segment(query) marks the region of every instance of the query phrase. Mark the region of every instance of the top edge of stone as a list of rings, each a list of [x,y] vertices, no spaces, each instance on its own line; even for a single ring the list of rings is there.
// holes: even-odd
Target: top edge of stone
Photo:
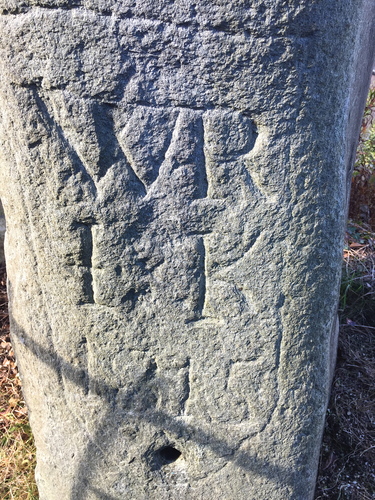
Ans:
[[[198,5],[194,2],[175,2],[171,0],[158,0],[154,2],[135,0],[125,0],[121,1],[109,0],[6,0],[0,0],[0,15],[14,15],[25,14],[37,9],[68,11],[88,11],[101,16],[113,16],[117,18],[155,20],[168,23],[172,23],[179,26],[213,30],[230,35],[243,31],[254,36],[285,35],[294,35],[304,37],[313,36],[318,30],[317,24],[307,21],[312,16],[306,16],[306,10],[310,11],[315,7],[307,4],[288,6],[282,1],[252,1],[242,2],[238,0],[232,1],[229,13],[226,3],[218,1],[208,4],[202,4]]]

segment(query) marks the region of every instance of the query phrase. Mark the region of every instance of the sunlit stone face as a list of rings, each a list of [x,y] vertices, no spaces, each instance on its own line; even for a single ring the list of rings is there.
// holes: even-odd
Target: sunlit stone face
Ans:
[[[319,8],[304,2],[288,7],[282,2],[210,2],[161,2],[27,0],[6,6],[0,1],[2,39],[0,47],[1,100],[0,141],[1,195],[8,222],[7,248],[13,335],[38,450],[38,484],[42,500],[241,499],[311,499],[329,386],[342,237],[345,212],[346,152],[341,137],[347,111],[338,106],[349,85],[343,76],[353,55],[352,45],[340,35],[347,16],[360,15],[351,0],[337,19],[338,33],[329,33],[324,21],[334,8],[324,0]],[[334,55],[338,62],[335,75],[327,69]]]

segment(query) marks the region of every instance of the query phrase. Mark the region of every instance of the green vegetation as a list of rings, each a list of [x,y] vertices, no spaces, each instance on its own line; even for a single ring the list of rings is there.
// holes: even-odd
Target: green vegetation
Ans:
[[[369,226],[363,224],[359,225],[350,220],[348,224],[347,239],[346,245],[344,249],[344,265],[341,286],[340,306],[339,310],[342,323],[353,324],[353,323],[371,326],[375,326],[375,314],[374,310],[375,290],[375,263],[374,259],[375,241],[375,234],[371,232]]]
[[[370,89],[364,113],[353,175],[349,213],[351,219],[367,224],[374,229],[375,227],[375,87]]]

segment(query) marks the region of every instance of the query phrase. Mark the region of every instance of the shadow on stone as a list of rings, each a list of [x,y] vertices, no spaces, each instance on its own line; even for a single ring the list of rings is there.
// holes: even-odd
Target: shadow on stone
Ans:
[[[89,440],[80,463],[76,469],[75,480],[72,486],[70,498],[77,500],[85,500],[90,492],[94,493],[98,499],[109,500],[118,500],[117,496],[113,497],[107,492],[100,491],[90,484],[90,478],[86,476],[88,469],[90,476],[95,476],[95,472],[102,466],[106,459],[102,449],[109,450],[118,437],[117,431],[120,414],[124,414],[124,409],[116,407],[116,399],[113,388],[108,387],[102,380],[94,380],[94,386],[101,387],[100,396],[108,406],[101,416],[94,436]],[[170,434],[174,434],[178,437],[182,436],[199,444],[203,444],[219,457],[223,457],[245,471],[254,472],[273,481],[282,476],[284,484],[292,484],[293,469],[288,470],[266,463],[261,462],[257,457],[243,451],[237,452],[226,441],[195,427],[193,427],[175,419],[162,410],[154,410],[149,413],[138,413],[137,417],[158,428],[162,427]],[[85,388],[89,377],[87,370],[79,370],[56,354],[47,350],[25,333],[23,329],[18,326],[15,320],[11,319],[12,333],[31,353],[75,384]],[[172,443],[153,452],[153,456],[149,459],[150,473],[160,470],[164,466],[172,464],[183,457],[183,453]],[[143,378],[135,389],[135,391],[140,390],[143,383]],[[108,437],[108,428],[113,430]],[[135,392],[132,386],[131,393]]]

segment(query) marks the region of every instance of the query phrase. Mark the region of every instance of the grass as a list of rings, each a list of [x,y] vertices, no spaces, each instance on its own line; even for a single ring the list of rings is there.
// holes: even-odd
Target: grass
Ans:
[[[350,217],[355,220],[360,220],[375,228],[375,87],[371,87],[369,91],[361,128],[352,181],[351,197],[349,207]]]
[[[0,500],[37,500],[38,494],[34,476],[34,471],[36,463],[34,442],[28,421],[27,408],[22,395],[21,384],[9,337],[9,325],[7,307],[5,267],[0,272]]]
[[[354,322],[359,324],[364,323],[370,326],[375,326],[375,314],[374,310],[375,290],[375,234],[371,232],[371,227],[364,223],[360,224],[349,221],[346,240],[346,244],[344,250],[344,266],[341,285],[341,294],[340,307],[341,321],[346,321],[348,325]]]
[[[375,235],[366,224],[359,224],[349,221],[346,245],[344,251],[344,263],[341,290],[340,313],[340,330],[337,363],[326,420],[321,452],[315,499],[344,500],[370,500],[375,498]]]

